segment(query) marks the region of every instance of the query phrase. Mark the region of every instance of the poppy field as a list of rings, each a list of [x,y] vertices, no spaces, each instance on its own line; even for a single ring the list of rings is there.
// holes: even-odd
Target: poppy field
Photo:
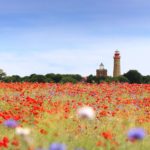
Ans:
[[[149,150],[150,148],[150,84],[140,84],[114,83],[109,84],[107,83],[96,84],[80,83],[74,84],[68,83],[64,84],[48,83],[0,83],[0,150],[6,149],[11,150]]]

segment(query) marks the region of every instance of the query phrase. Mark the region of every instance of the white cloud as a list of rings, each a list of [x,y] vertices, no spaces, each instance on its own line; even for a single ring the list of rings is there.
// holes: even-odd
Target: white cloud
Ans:
[[[102,35],[98,37],[92,36],[86,36],[86,34],[82,35],[75,31],[70,33],[69,31],[65,32],[61,32],[59,37],[59,31],[50,32],[46,29],[38,32],[36,30],[30,31],[32,30],[17,33],[13,36],[11,35],[7,37],[1,37],[0,58],[0,66],[8,75],[17,74],[22,76],[25,75],[29,75],[33,73],[37,73],[44,74],[53,72],[54,73],[75,73],[83,75],[95,74],[95,72],[101,62],[104,64],[106,69],[108,69],[108,74],[112,76],[113,68],[113,55],[115,50],[118,49],[121,53],[121,67],[122,73],[124,73],[131,69],[136,69],[140,72],[145,75],[150,74],[150,70],[148,69],[150,50],[150,46],[149,44],[150,38],[147,37],[141,38],[116,37],[111,36],[107,37],[106,36],[102,37]]]
[[[86,72],[85,70],[89,70],[87,73],[87,76],[90,72],[91,64],[94,64],[90,62],[93,62],[95,59],[95,54],[86,55],[83,51],[70,51],[63,50],[59,51],[55,51],[35,52],[29,52],[21,56],[19,53],[4,52],[0,54],[1,60],[0,59],[1,68],[9,75],[15,74],[22,75],[28,75],[34,73],[44,74],[53,72],[54,73],[81,73],[85,74]]]
[[[138,39],[134,40],[130,39],[108,39],[107,42],[103,38],[100,43],[90,44],[88,49],[66,49],[48,50],[27,52],[0,52],[0,61],[1,67],[8,75],[17,74],[22,76],[27,75],[34,73],[40,74],[53,73],[69,73],[85,75],[94,74],[100,63],[103,62],[105,67],[108,71],[109,75],[112,75],[113,67],[113,55],[116,48],[121,51],[121,67],[122,73],[124,73],[131,69],[136,69],[144,75],[150,74],[149,67],[148,69],[150,50],[149,52],[150,46],[148,46],[149,40],[144,39]]]

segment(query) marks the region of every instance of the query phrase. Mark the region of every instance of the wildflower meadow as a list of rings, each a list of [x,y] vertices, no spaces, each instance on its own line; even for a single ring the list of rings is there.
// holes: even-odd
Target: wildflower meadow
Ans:
[[[62,84],[50,83],[0,83],[0,150],[6,149],[11,150],[149,150],[150,148],[150,84],[107,83],[94,84],[82,83],[73,84],[71,83]]]

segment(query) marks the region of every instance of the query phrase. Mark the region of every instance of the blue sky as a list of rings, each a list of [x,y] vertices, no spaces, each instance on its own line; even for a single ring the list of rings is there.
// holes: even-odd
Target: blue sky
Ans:
[[[113,55],[115,50],[118,49],[121,54],[121,70],[122,74],[131,69],[136,69],[144,75],[150,74],[149,64],[150,62],[149,55],[150,57],[150,1],[146,0],[54,0],[0,0],[0,67],[9,75],[17,74],[21,76],[28,75],[35,73],[39,74],[54,73],[76,73],[85,76],[91,74],[95,75],[95,70],[99,68],[99,64],[102,62],[108,70],[108,74],[112,76],[113,68]]]

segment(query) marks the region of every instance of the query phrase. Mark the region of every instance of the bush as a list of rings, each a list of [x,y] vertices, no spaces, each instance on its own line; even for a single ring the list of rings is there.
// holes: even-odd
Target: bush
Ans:
[[[125,82],[129,82],[128,78],[127,78],[124,76],[118,76],[117,78],[116,76],[116,81],[123,83]]]

